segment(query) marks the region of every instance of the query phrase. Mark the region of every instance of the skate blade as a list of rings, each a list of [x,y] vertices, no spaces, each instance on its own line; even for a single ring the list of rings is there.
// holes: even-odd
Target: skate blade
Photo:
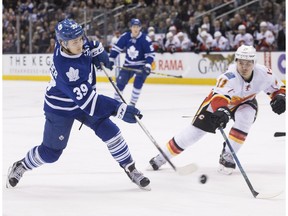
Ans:
[[[217,171],[218,171],[218,173],[226,175],[231,175],[233,173],[234,169],[232,168],[228,168],[222,165],[220,165]]]
[[[158,170],[154,170],[152,166],[149,164],[146,168],[145,170],[148,171],[158,171],[159,169]]]
[[[147,187],[137,186],[141,189],[147,191],[151,191],[151,189],[150,185],[145,186]]]
[[[9,180],[9,175],[11,171],[12,167],[12,166],[8,168],[8,174],[6,180],[6,188],[14,188],[12,187],[14,186],[10,185]]]

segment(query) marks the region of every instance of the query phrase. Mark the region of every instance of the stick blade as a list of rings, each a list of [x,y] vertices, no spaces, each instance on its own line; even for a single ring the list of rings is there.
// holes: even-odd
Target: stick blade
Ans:
[[[273,193],[268,194],[264,194],[260,193],[254,198],[261,199],[271,199],[276,197],[282,194],[284,192],[282,191]]]
[[[181,75],[177,75],[179,76],[175,76],[175,78],[183,78],[183,76]]]
[[[198,169],[198,166],[196,164],[192,163],[187,165],[186,165],[182,167],[178,167],[177,170],[176,170],[179,175],[188,175],[194,172]]]

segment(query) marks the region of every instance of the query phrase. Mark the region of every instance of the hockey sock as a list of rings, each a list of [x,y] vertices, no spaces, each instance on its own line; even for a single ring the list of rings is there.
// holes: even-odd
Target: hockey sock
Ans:
[[[173,137],[166,145],[168,150],[169,150],[170,155],[171,155],[175,156],[179,154],[183,151],[185,150],[183,149],[178,145],[177,144],[174,139]]]
[[[36,168],[44,164],[45,163],[42,158],[41,158],[39,154],[38,149],[39,146],[36,146],[30,150],[26,155],[24,159],[24,163],[25,167],[26,168],[30,170],[33,170],[31,169]]]
[[[120,102],[122,102],[121,98],[117,92],[115,92],[114,95],[114,99]],[[120,91],[121,95],[123,92],[124,91]]]
[[[231,128],[230,132],[229,133],[229,140],[232,147],[235,152],[237,153],[242,146],[242,144],[245,142],[247,135],[248,134],[240,130],[235,128]],[[230,150],[226,144],[225,148],[225,152],[226,151],[230,152]]]
[[[132,104],[136,104],[139,98],[141,91],[141,89],[138,89],[134,87],[133,87],[130,103]]]
[[[124,167],[133,160],[129,150],[128,146],[125,141],[120,132],[118,132],[114,137],[109,140],[105,141],[110,152],[114,159],[119,163],[121,167]]]

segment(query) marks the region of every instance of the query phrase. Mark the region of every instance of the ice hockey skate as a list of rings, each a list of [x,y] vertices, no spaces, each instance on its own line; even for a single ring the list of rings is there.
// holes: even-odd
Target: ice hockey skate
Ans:
[[[133,162],[128,164],[127,164],[124,169],[129,178],[133,181],[132,182],[136,184],[140,188],[146,190],[151,190],[151,187],[149,186],[150,182],[151,181],[135,168],[135,162]]]
[[[224,147],[220,156],[219,163],[220,165],[218,169],[218,172],[222,174],[231,175],[233,171],[236,167],[232,154],[230,152],[226,152]]]
[[[21,160],[16,162],[11,166],[8,171],[8,175],[6,183],[6,188],[8,188],[15,187],[19,182],[23,175],[27,170],[23,164],[23,160]]]
[[[166,161],[163,157],[162,155],[158,154],[156,157],[152,158],[149,162],[150,165],[152,166],[153,170],[157,170],[163,165],[167,162]]]

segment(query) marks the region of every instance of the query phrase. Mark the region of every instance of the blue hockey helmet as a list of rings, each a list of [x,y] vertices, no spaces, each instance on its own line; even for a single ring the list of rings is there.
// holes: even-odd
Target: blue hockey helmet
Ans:
[[[137,18],[133,18],[132,20],[131,18],[130,25],[131,26],[136,25],[141,26],[141,21],[138,19]]]
[[[68,42],[67,41],[75,39],[83,35],[84,33],[84,31],[82,27],[77,23],[73,20],[65,19],[61,21],[60,21],[55,28],[56,37],[59,42],[62,41]]]

